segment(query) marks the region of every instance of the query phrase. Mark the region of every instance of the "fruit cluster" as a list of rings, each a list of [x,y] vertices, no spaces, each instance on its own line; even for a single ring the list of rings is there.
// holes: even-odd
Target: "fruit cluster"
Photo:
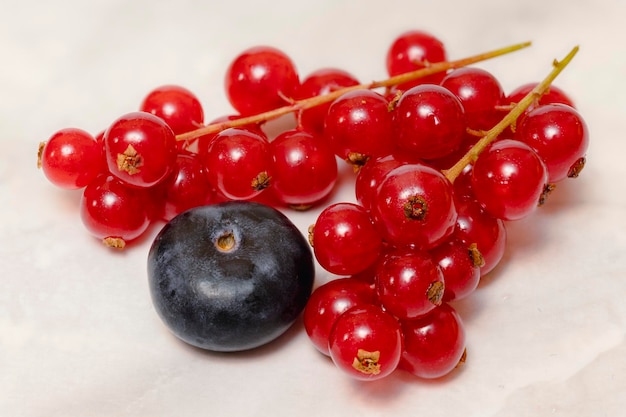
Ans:
[[[97,136],[75,128],[61,130],[40,146],[38,163],[50,181],[63,188],[83,189],[80,212],[86,229],[112,247],[121,248],[144,232],[153,220],[170,220],[187,209],[226,200],[259,201],[275,206],[305,209],[324,201],[334,188],[338,173],[337,160],[347,161],[355,170],[355,202],[336,203],[323,210],[309,232],[317,262],[332,274],[342,276],[315,289],[304,312],[305,328],[314,345],[343,369],[358,379],[379,379],[401,367],[421,377],[434,378],[450,372],[465,355],[465,335],[462,322],[449,302],[469,296],[483,277],[501,260],[506,238],[505,222],[526,217],[542,204],[556,183],[581,172],[588,144],[588,132],[584,121],[565,92],[550,84],[576,54],[576,48],[540,82],[526,84],[507,94],[493,74],[469,65],[528,46],[522,44],[456,61],[448,61],[443,43],[429,33],[410,30],[394,40],[387,53],[386,66],[390,79],[362,85],[354,75],[337,68],[323,68],[301,79],[292,60],[282,51],[266,46],[248,49],[232,60],[225,77],[226,94],[237,114],[222,116],[207,124],[199,100],[191,91],[177,85],[162,86],[147,94],[137,111],[123,115]],[[271,138],[266,134],[265,122],[286,114],[296,114],[295,126]]]

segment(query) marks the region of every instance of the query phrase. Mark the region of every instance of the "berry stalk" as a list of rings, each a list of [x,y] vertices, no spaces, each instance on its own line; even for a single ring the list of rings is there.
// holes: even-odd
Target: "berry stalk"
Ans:
[[[554,60],[552,70],[539,84],[514,106],[504,118],[487,132],[465,155],[450,168],[442,171],[451,183],[456,179],[467,165],[476,161],[481,152],[492,142],[509,126],[515,123],[519,116],[534,102],[547,92],[554,79],[560,74],[571,61],[579,50],[579,46],[575,46],[561,61]]]
[[[195,130],[175,136],[178,141],[191,140],[206,135],[219,132],[228,128],[249,125],[272,120],[287,114],[315,107],[333,100],[350,91],[362,89],[373,89],[390,87],[452,69],[459,68],[517,51],[530,46],[531,42],[523,42],[453,61],[433,63],[424,68],[395,76],[383,80],[366,83],[339,89],[330,93],[301,100],[294,101],[290,104],[273,110],[229,121],[211,124]]]

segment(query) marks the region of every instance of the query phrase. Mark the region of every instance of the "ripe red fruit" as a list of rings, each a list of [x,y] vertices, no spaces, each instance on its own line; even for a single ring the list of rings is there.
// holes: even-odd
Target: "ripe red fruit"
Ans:
[[[175,134],[180,134],[197,129],[203,125],[204,119],[203,109],[199,100],[191,91],[181,86],[175,85],[164,85],[153,90],[146,96],[141,104],[140,109],[142,111],[150,113],[162,119],[168,124]]]

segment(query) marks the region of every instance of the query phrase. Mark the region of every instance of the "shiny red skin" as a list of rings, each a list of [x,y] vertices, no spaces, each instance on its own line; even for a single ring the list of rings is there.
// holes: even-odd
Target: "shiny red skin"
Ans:
[[[405,164],[392,155],[371,159],[363,166],[359,170],[355,182],[355,196],[357,201],[366,209],[370,210],[376,194],[377,189],[380,183],[391,170]]]
[[[84,130],[73,128],[67,128],[58,131],[45,142],[39,161],[44,174],[51,183],[58,187],[66,189],[80,189],[86,186],[102,172],[106,170],[104,160],[102,144],[97,141],[93,136]]]
[[[349,160],[350,154],[361,154],[365,160],[387,155],[393,150],[393,114],[389,111],[387,99],[379,93],[369,90],[356,90],[344,94],[335,100],[331,105],[325,119],[324,135],[331,145],[334,151],[341,159]]]
[[[308,132],[297,130],[290,130],[279,135],[270,142],[271,155],[273,160],[272,193],[280,203],[290,206],[299,207],[308,207],[317,203],[328,196],[334,188],[337,180],[338,172],[337,161],[334,153],[326,142]]]
[[[391,170],[380,184],[371,211],[373,220],[381,232],[384,240],[392,246],[401,247],[410,245],[422,249],[430,249],[446,239],[454,230],[457,215],[453,200],[451,184],[441,172],[423,164],[405,164]],[[415,197],[424,200],[427,207],[426,214],[421,218],[408,217],[405,213],[405,206]]]
[[[121,239],[126,243],[139,237],[146,231],[150,223],[148,191],[129,187],[124,184],[111,175],[101,174],[84,189],[80,204],[80,217],[87,230],[94,236],[100,239],[111,238]]]
[[[394,109],[394,139],[396,146],[395,152],[410,160],[431,159],[441,158],[453,152],[459,148],[465,136],[466,128],[464,109],[458,98],[448,90],[440,86],[434,85],[419,85],[408,90],[403,94]]]
[[[386,67],[389,75],[393,76],[423,68],[429,63],[441,62],[446,60],[446,53],[444,45],[441,40],[429,33],[417,30],[411,30],[403,33],[394,40],[387,51],[386,60]],[[438,73],[399,85],[398,90],[406,90],[416,85],[428,83],[439,84],[445,74],[443,73]]]
[[[445,303],[424,316],[415,320],[402,320],[401,324],[404,337],[404,347],[401,362],[399,367],[418,377],[429,379],[441,378],[455,369],[464,355],[466,343],[466,335],[463,323],[457,312],[449,305]]]
[[[492,216],[505,220],[518,220],[524,218],[534,211],[537,207],[548,180],[547,171],[545,165],[537,153],[526,144],[516,140],[504,139],[493,143],[484,150],[473,165],[472,172],[472,188],[477,199]]]
[[[353,307],[338,317],[334,325],[329,338],[329,350],[331,358],[337,367],[355,379],[372,381],[381,379],[391,374],[397,367],[401,358],[402,346],[402,335],[399,322],[394,317],[377,306],[372,304]],[[363,353],[378,353],[379,357],[368,370],[359,369],[355,365],[355,361],[359,361]]]
[[[458,238],[453,236],[430,251],[433,260],[439,267],[442,273],[445,284],[445,290],[443,298],[444,302],[463,299],[472,294],[479,284],[480,278],[480,268],[474,261],[470,255],[469,246]]]
[[[413,250],[387,254],[378,266],[376,271],[375,286],[378,300],[388,312],[400,319],[414,319],[428,313],[441,303],[445,286],[443,275],[435,261],[427,251]],[[439,293],[433,290],[439,288]]]
[[[323,68],[315,71],[308,75],[302,82],[298,89],[297,98],[302,99],[329,94],[339,89],[351,86],[358,85],[359,81],[351,74],[343,70],[335,68]],[[321,135],[324,133],[324,122],[330,106],[333,102],[329,102],[304,110],[299,113],[299,121],[302,129]]]
[[[306,333],[316,349],[325,355],[330,356],[328,345],[331,331],[338,317],[351,308],[376,302],[373,287],[366,282],[351,278],[338,278],[327,282],[314,290],[303,312],[303,322]]]
[[[177,144],[173,130],[160,118],[147,112],[133,112],[122,116],[112,123],[104,133],[105,154],[109,171],[119,179],[130,186],[146,188],[154,186],[164,180],[171,171],[175,163],[177,152]],[[135,150],[140,161],[136,172],[118,167],[119,156],[129,152],[130,147]]]
[[[525,118],[518,124],[515,134],[515,139],[524,142],[537,152],[545,164],[548,171],[549,182],[555,183],[567,178],[571,168],[581,158],[585,156],[589,143],[588,128],[582,116],[573,108],[564,104],[549,104],[539,106],[527,114]]]
[[[299,77],[293,61],[283,52],[275,48],[267,46],[257,46],[245,50],[234,59],[227,69],[225,77],[225,86],[227,97],[234,108],[242,115],[250,115],[274,109],[288,104],[288,100],[294,98],[299,86]]]
[[[455,202],[458,214],[454,235],[461,240],[467,245],[476,244],[478,250],[481,254],[484,260],[484,265],[480,267],[481,278],[494,269],[503,257],[506,245],[507,235],[504,221],[491,216],[475,199],[466,197],[456,199]]]
[[[465,116],[466,122],[469,128],[477,130],[489,130],[501,119],[501,113],[495,108],[501,103],[505,96],[504,91],[499,81],[490,73],[486,70],[474,67],[462,67],[454,70],[446,75],[440,84],[454,94],[461,102],[465,111]]]
[[[362,272],[372,265],[380,254],[382,247],[382,238],[372,222],[369,214],[363,207],[352,203],[344,202],[334,204],[324,209],[316,220],[313,233],[313,247],[316,258],[322,267],[333,274],[342,275],[352,275]]]
[[[150,113],[164,120],[173,131],[177,135],[197,129],[203,125],[204,121],[204,114],[202,106],[198,98],[189,90],[181,86],[175,85],[165,85],[154,89],[146,96],[140,106],[140,110],[146,112]]]

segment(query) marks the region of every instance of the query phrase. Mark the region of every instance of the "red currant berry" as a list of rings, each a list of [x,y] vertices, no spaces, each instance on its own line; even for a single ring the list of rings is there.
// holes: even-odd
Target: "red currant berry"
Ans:
[[[475,200],[471,198],[457,198],[455,202],[458,214],[454,236],[460,239],[469,247],[474,247],[478,252],[484,263],[480,268],[481,277],[485,275],[495,268],[502,258],[505,250],[507,237],[505,224],[503,220],[493,217]]]
[[[546,188],[548,178],[545,165],[535,151],[523,142],[507,139],[503,139],[493,143],[482,152],[474,164],[472,170],[472,188],[477,199],[492,216],[505,220],[515,220],[520,219],[528,215],[538,206]]]
[[[328,346],[331,330],[338,317],[351,308],[375,302],[374,291],[368,283],[351,278],[338,278],[325,283],[313,291],[307,303],[303,313],[303,322],[306,333],[317,350],[326,355],[330,355]]]
[[[555,85],[551,85],[547,92],[540,97],[536,105],[541,105],[557,103],[565,104],[571,107],[575,107],[571,98],[561,89]],[[518,103],[539,84],[535,82],[533,83],[528,83],[518,87],[509,93],[504,100],[504,103],[509,104]],[[531,106],[528,110],[532,110],[535,106]]]
[[[529,112],[517,126],[514,139],[524,142],[537,152],[545,164],[548,171],[549,181],[553,183],[560,181],[568,177],[574,177],[578,175],[581,168],[580,161],[584,159],[589,144],[588,132],[586,124],[578,112],[570,106],[563,104],[551,104],[540,106]]]
[[[368,159],[386,155],[392,152],[392,114],[389,110],[388,102],[385,97],[371,90],[356,90],[344,94],[334,101],[331,105],[326,116],[324,134],[329,141],[335,153],[341,158],[357,167],[364,165]]]
[[[423,164],[407,164],[391,170],[380,184],[377,190],[377,194],[372,205],[372,216],[385,241],[394,246],[413,246],[424,249],[432,248],[444,240],[453,232],[457,215],[453,200],[451,184],[441,172]]]
[[[402,349],[402,335],[398,321],[391,315],[375,305],[363,305],[354,307],[347,311],[337,318],[329,338],[329,353],[336,366],[347,374],[358,380],[376,380],[386,377],[396,369],[400,360]]]
[[[441,304],[444,294],[445,287],[443,275],[429,253],[425,251],[411,250],[387,254],[376,270],[375,286],[378,300],[387,311],[400,319],[414,319],[427,313],[437,306]]]
[[[257,196],[269,186],[271,180],[272,164],[269,143],[266,137],[247,129],[229,128],[217,134],[211,141],[204,159],[204,164],[209,181],[215,189],[229,199],[236,200],[247,200]]]
[[[318,217],[314,225],[312,237],[313,247],[316,258],[322,267],[333,274],[342,275],[352,275],[362,272],[373,264],[381,252],[382,238],[372,222],[369,213],[361,206],[351,203],[336,203],[323,210]]]
[[[163,205],[161,216],[163,220],[168,221],[184,211],[191,208],[207,204],[213,201],[213,194],[205,172],[204,167],[197,155],[189,153],[184,153],[177,156],[176,164],[174,170],[168,179],[158,186],[162,193]]]
[[[106,158],[109,171],[120,180],[129,185],[137,187],[151,187],[164,180],[171,171],[176,161],[177,149],[176,139],[172,130],[161,118],[145,112],[134,112],[125,115],[116,120],[105,132],[104,138]]]
[[[445,76],[441,83],[441,85],[453,93],[461,102],[465,111],[466,122],[469,128],[477,130],[488,130],[498,122],[500,117],[497,107],[501,103],[504,98],[504,91],[498,80],[490,73],[482,69],[473,67],[457,68]]]
[[[295,66],[289,57],[278,49],[266,46],[258,46],[246,50],[236,57],[227,70],[225,82],[227,96],[234,108],[242,115],[251,115],[274,109],[287,104],[287,100],[295,97],[299,84],[299,78]]]
[[[423,317],[413,320],[401,320],[402,331],[404,336],[404,347],[400,367],[414,375],[423,378],[431,379],[443,377],[457,367],[460,362],[464,361],[466,336],[462,320],[456,311],[449,304],[442,304]]]
[[[290,130],[279,135],[269,144],[273,160],[273,168],[272,193],[281,203],[297,209],[305,209],[327,197],[334,188],[338,174],[337,161],[333,152],[326,142],[308,132],[297,130]]]
[[[440,158],[449,154],[459,148],[465,136],[466,130],[466,124],[463,106],[457,97],[445,88],[435,85],[419,85],[408,90],[402,95],[397,104],[394,111],[395,133],[395,141],[397,152],[412,160]]]
[[[175,134],[180,134],[197,129],[203,125],[204,119],[203,109],[199,100],[191,91],[183,87],[175,85],[164,85],[153,90],[146,96],[141,104],[140,109],[142,111],[150,113],[162,119],[168,124]]]
[[[92,235],[102,240],[106,246],[123,249],[127,243],[143,234],[150,224],[150,216],[147,208],[149,201],[147,191],[135,189],[128,187],[111,175],[102,174],[85,187],[80,204],[80,214],[83,224]]]
[[[89,133],[80,129],[68,128],[59,131],[52,135],[49,140],[40,145],[38,163],[47,179],[56,186],[66,189],[80,189],[89,184],[97,175],[106,170],[104,162],[102,145]]]
[[[324,68],[313,72],[304,79],[298,90],[297,98],[301,100],[317,96],[325,95],[333,92],[339,89],[360,84],[352,74],[342,70],[333,68]],[[299,112],[299,123],[303,130],[311,131],[315,134],[322,135],[324,131],[324,121],[331,103],[325,103]]]
[[[453,235],[453,236],[430,251],[433,260],[439,267],[442,273],[445,284],[445,291],[443,297],[444,302],[463,299],[470,295],[477,288],[480,278],[480,267],[485,263],[475,244],[470,246],[465,243]]]
[[[355,182],[355,195],[358,202],[367,210],[371,210],[372,203],[375,199],[376,192],[379,185],[386,176],[391,170],[405,164],[392,155],[371,159],[362,167],[359,170]]]
[[[396,38],[391,45],[387,53],[386,62],[387,71],[390,76],[394,76],[426,67],[431,63],[441,62],[446,60],[446,52],[443,44],[440,40],[428,33],[422,31],[414,30],[405,32]],[[397,89],[405,90],[419,84],[427,84],[425,83],[439,84],[445,74],[434,74],[430,76],[421,78],[414,81],[399,85]]]

